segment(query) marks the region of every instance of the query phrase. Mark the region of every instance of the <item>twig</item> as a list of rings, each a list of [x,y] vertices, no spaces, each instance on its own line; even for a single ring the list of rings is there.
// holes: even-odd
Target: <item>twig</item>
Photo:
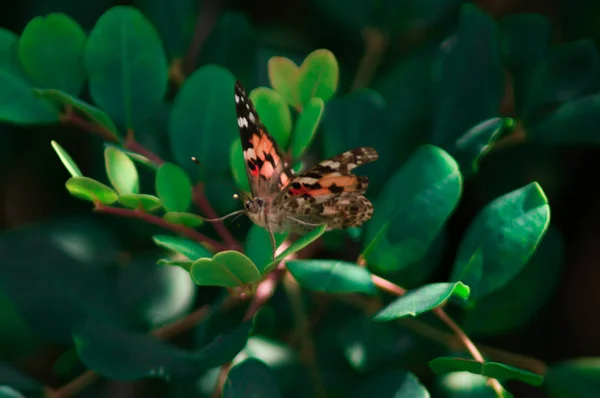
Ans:
[[[218,216],[207,199],[202,185],[198,183],[193,190],[193,200],[197,207],[209,218],[218,218]],[[217,221],[212,224],[217,232],[228,248],[240,251],[242,251],[242,247],[236,240],[222,221]]]
[[[132,130],[128,130],[127,137],[123,146],[128,149],[137,153],[145,157],[157,166],[163,165],[164,160],[160,157],[140,144],[135,138]]]
[[[71,124],[79,127],[85,130],[96,134],[104,140],[109,142],[118,143],[118,137],[114,133],[107,129],[103,126],[89,121],[75,114],[73,110],[68,108],[65,114],[61,118],[62,122],[66,124]]]
[[[189,330],[200,322],[207,314],[209,310],[209,306],[205,305],[186,316],[160,328],[153,330],[151,334],[160,339],[168,339]],[[68,398],[76,395],[100,378],[99,374],[92,370],[88,370],[62,387],[56,390],[48,389],[48,395],[53,398]]]
[[[387,38],[378,28],[365,28],[362,32],[365,43],[365,52],[360,61],[352,86],[352,91],[364,87],[368,86],[381,62],[382,57],[387,47]]]
[[[108,206],[101,204],[96,204],[96,207],[92,210],[95,212],[120,216],[122,217],[138,219],[161,227],[187,237],[198,242],[212,246],[216,250],[226,250],[223,244],[188,227],[170,222],[158,216],[138,210],[127,209]]]
[[[198,11],[194,27],[193,36],[183,61],[183,69],[185,74],[188,75],[192,73],[195,67],[200,50],[216,23],[219,10],[219,0],[206,0],[208,1],[198,2],[203,5],[203,9]]]

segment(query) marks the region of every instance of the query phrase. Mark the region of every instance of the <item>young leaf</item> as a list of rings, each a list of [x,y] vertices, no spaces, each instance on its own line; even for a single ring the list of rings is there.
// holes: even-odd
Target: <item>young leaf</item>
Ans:
[[[83,177],[83,174],[77,165],[70,156],[56,141],[52,140],[51,142],[52,146],[59,157],[64,166],[68,170],[72,177]]]
[[[195,260],[199,258],[211,257],[211,253],[203,246],[195,242],[188,239],[175,236],[165,235],[154,235],[153,239],[156,245],[175,252],[182,254],[191,260]]]
[[[223,398],[257,398],[261,397],[278,398],[281,396],[278,389],[275,377],[269,367],[261,361],[254,358],[249,358],[236,365],[228,372],[227,379],[224,385],[223,394]]]
[[[120,124],[131,129],[137,128],[156,110],[166,91],[168,75],[167,61],[161,41],[154,27],[138,9],[128,6],[115,6],[106,11],[98,20],[90,34],[85,48],[84,61],[88,76],[91,95],[95,102]]]
[[[427,145],[420,148],[386,184],[374,206],[377,210],[366,226],[365,243],[367,248],[385,224],[390,223],[387,233],[379,239],[379,243],[371,247],[366,258],[372,269],[383,272],[395,272],[407,269],[424,258],[435,241],[444,224],[453,211],[460,198],[462,187],[462,178],[455,160],[442,149]]]
[[[106,113],[99,109],[85,102],[66,93],[52,89],[46,89],[42,90],[38,89],[34,89],[37,96],[57,102],[65,106],[70,105],[75,110],[79,111],[94,123],[104,128],[108,134],[112,136],[116,142],[119,140],[119,133],[114,123]]]
[[[481,363],[474,360],[454,357],[438,357],[428,363],[435,374],[442,374],[459,371],[464,371],[485,376],[503,381],[504,380],[519,380],[534,386],[538,386],[542,385],[544,377],[535,373],[500,363],[492,362]]]
[[[249,94],[250,99],[253,103],[262,122],[273,137],[283,152],[287,150],[289,143],[292,127],[292,123],[291,116],[288,105],[283,98],[277,91],[264,87],[258,87]]]
[[[275,259],[266,266],[264,268],[262,272],[263,275],[269,272],[275,267],[284,259],[289,255],[298,251],[304,248],[317,239],[325,232],[327,226],[325,224],[315,228],[309,232],[303,235],[294,242],[286,249],[278,255],[277,255]]]
[[[9,71],[4,69],[0,69],[0,96],[0,121],[17,124],[28,125],[57,123],[59,119],[59,112],[52,105],[35,95],[32,87],[26,82]]]
[[[230,153],[230,167],[236,184],[239,189],[245,192],[250,192],[250,187],[246,170],[246,163],[244,160],[242,146],[240,139],[235,139],[232,143]]]
[[[113,147],[106,148],[104,153],[105,161],[105,165],[108,177],[112,185],[119,194],[139,194],[139,179],[136,167],[133,161],[123,152]]]
[[[160,259],[157,261],[157,265],[159,265],[164,266],[162,265],[170,266],[179,267],[183,269],[189,274],[190,270],[191,272],[191,267],[194,261],[190,260],[185,261],[179,260],[174,260]]]
[[[214,65],[210,65],[197,69],[185,82],[174,101],[169,122],[169,134],[170,144],[177,162],[192,176],[197,176],[199,172],[203,175],[219,176],[224,174],[229,167],[229,159],[230,143],[235,139],[239,139],[239,135],[233,97],[235,78],[227,69]],[[189,160],[192,156],[196,157],[203,167],[199,167]]]
[[[87,177],[71,177],[66,183],[66,187],[70,194],[81,199],[93,202],[97,201],[105,205],[109,205],[117,201],[118,195],[116,191],[106,185]]]
[[[190,275],[196,284],[204,286],[215,285],[213,286],[234,287],[242,286],[261,280],[261,275],[257,267],[250,259],[240,252],[231,250],[218,253],[211,258],[201,258],[193,262]]]
[[[81,91],[85,78],[85,71],[83,63],[83,55],[86,38],[83,28],[75,21],[65,14],[59,13],[51,13],[45,17],[39,16],[31,20],[26,26],[19,40],[18,49],[19,57],[22,65],[37,87],[57,89],[76,96]]]
[[[426,388],[421,384],[415,375],[407,371],[393,370],[378,372],[375,375],[368,377],[350,392],[347,398],[359,398],[371,396],[382,397],[393,397],[430,398],[430,395]]]
[[[537,248],[549,225],[550,211],[545,194],[539,185],[534,182],[498,198],[487,205],[476,217],[467,231],[456,257],[451,280],[463,282],[471,288],[471,297],[474,301],[500,288],[517,275]]]
[[[273,252],[271,242],[268,231],[259,225],[253,224],[248,233],[245,243],[245,253],[257,266],[262,275],[265,268],[272,260]],[[284,233],[274,233],[276,241],[277,247],[285,240],[288,234]]]
[[[195,228],[201,225],[205,221],[197,215],[192,213],[182,212],[168,212],[164,214],[163,218],[168,221],[177,224],[183,225],[191,228]]]
[[[320,49],[314,51],[307,56],[300,67],[297,90],[300,103],[304,106],[312,98],[317,97],[325,101],[329,100],[333,96],[337,89],[339,76],[339,68],[338,63],[334,55],[328,50],[324,49]]]
[[[155,196],[146,194],[139,194],[131,193],[129,194],[125,194],[119,195],[118,201],[124,206],[133,209],[140,209],[148,212],[153,211],[160,208],[161,204],[160,199]]]
[[[439,51],[439,57],[435,71],[436,95],[433,141],[435,145],[448,149],[458,137],[478,122],[497,116],[504,91],[504,73],[501,61],[500,46],[496,23],[492,17],[473,4],[468,3],[461,6],[458,32],[444,43]]]
[[[320,98],[316,97],[309,100],[298,117],[295,127],[292,139],[291,151],[293,159],[301,156],[311,143],[319,126],[320,121],[324,110],[324,101]]]
[[[572,359],[554,364],[549,367],[544,379],[544,387],[551,396],[559,398],[578,397],[595,397],[600,389],[600,357],[587,357]]]
[[[276,56],[270,58],[268,62],[268,72],[270,84],[286,101],[290,105],[297,109],[301,109],[302,105],[299,100],[297,89],[300,71],[297,65],[291,60],[284,57]]]
[[[373,295],[377,292],[377,290],[371,279],[371,275],[369,271],[362,267],[357,266],[356,264],[333,260],[293,260],[286,263],[287,268],[301,286],[312,290],[333,293],[361,293]]]
[[[398,298],[381,310],[375,315],[374,320],[379,321],[386,321],[395,320],[407,316],[417,316],[441,305],[452,296],[456,296],[464,300],[468,298],[469,294],[469,287],[460,282],[455,283],[436,283],[425,285],[419,288],[408,291],[404,296]]]
[[[192,185],[190,179],[183,169],[172,163],[166,162],[160,166],[156,174],[156,192],[162,203],[164,208],[168,211],[177,212],[184,212],[189,208],[192,198]]]

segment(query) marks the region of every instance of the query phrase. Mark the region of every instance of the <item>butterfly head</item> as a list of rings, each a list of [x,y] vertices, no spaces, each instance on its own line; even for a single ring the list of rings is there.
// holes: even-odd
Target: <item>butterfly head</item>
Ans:
[[[244,208],[247,214],[255,224],[264,225],[266,221],[265,209],[267,204],[263,198],[258,197],[254,198],[249,198],[247,197],[243,199],[244,204]]]

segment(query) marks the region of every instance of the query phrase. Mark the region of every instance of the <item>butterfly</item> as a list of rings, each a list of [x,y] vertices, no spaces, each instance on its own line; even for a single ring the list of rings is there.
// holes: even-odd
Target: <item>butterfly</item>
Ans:
[[[364,196],[368,186],[368,178],[350,173],[354,168],[378,160],[378,155],[375,149],[368,147],[361,147],[344,152],[327,160],[322,161],[297,176],[286,162],[280,149],[261,121],[257,112],[241,83],[237,80],[234,90],[234,96],[237,118],[247,175],[251,191],[251,197],[245,197],[243,201],[244,209],[230,214],[220,219],[244,212],[256,224],[268,230],[275,257],[276,245],[273,233],[286,231],[305,232],[327,223],[326,230],[359,226],[371,218],[373,211],[373,204]]]

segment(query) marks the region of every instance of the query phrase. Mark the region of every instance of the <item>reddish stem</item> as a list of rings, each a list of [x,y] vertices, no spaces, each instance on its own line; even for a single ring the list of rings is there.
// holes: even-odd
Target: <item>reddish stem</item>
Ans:
[[[218,216],[212,207],[205,194],[204,195],[203,185],[199,184],[194,187],[193,196],[194,201],[199,209],[204,213],[207,218],[218,218]],[[242,247],[231,234],[222,221],[217,221],[212,223],[217,233],[229,248],[235,250],[242,251]]]
[[[124,147],[141,155],[147,158],[153,163],[158,166],[162,165],[165,161],[163,159],[151,151],[146,148],[134,139],[133,135],[128,135]]]

